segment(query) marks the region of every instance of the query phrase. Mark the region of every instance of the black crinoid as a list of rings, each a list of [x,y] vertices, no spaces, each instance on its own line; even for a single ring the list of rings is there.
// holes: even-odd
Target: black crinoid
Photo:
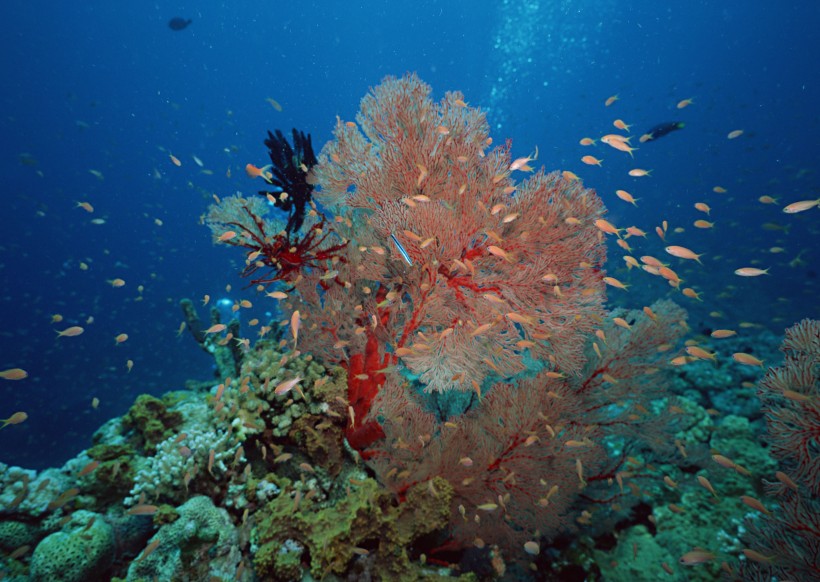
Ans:
[[[303,223],[306,210],[310,205],[313,189],[311,170],[318,162],[312,147],[310,135],[293,128],[293,145],[290,144],[280,130],[276,130],[275,134],[268,131],[268,137],[264,143],[268,147],[271,164],[269,183],[281,189],[277,192],[258,192],[273,200],[276,207],[289,214],[285,231],[291,234],[299,230]],[[282,192],[288,194],[283,197]]]

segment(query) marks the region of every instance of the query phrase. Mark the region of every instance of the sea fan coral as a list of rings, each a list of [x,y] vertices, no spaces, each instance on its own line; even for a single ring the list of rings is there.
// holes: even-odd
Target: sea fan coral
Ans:
[[[575,181],[540,171],[519,186],[511,179],[515,168],[531,169],[510,159],[509,144],[486,152],[491,141],[484,113],[465,104],[461,93],[448,93],[438,105],[430,99],[430,88],[412,74],[400,79],[388,78],[363,100],[357,123],[337,121],[334,140],[324,148],[315,172],[321,188],[314,196],[337,214],[335,228],[350,244],[348,268],[339,276],[351,286],[325,294],[315,333],[332,331],[332,344],[344,340],[359,352],[371,332],[429,391],[475,388],[490,378],[507,378],[525,370],[524,353],[534,360],[551,360],[552,366],[568,373],[577,372],[583,362],[582,341],[602,312],[603,288],[601,268],[606,250],[593,223],[604,211],[598,196]],[[349,313],[358,305],[361,316],[351,330],[334,321],[334,314]],[[316,345],[327,345],[329,338],[316,337]],[[357,339],[357,327],[372,328]]]
[[[759,385],[758,393],[767,417],[768,433],[772,456],[780,463],[780,469],[773,479],[767,482],[767,491],[779,505],[776,510],[749,523],[748,539],[754,556],[763,558],[740,565],[742,579],[750,579],[754,574],[763,579],[817,580],[820,575],[820,344],[820,321],[806,319],[788,329],[781,348],[785,357],[783,365],[769,370]]]

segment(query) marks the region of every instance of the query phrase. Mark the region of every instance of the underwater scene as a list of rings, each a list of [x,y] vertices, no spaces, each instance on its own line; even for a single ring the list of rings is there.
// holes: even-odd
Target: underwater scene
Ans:
[[[0,580],[7,581],[709,581],[820,581],[820,100],[819,3],[508,0],[388,2],[54,2],[9,0],[0,10],[2,69],[0,265]]]

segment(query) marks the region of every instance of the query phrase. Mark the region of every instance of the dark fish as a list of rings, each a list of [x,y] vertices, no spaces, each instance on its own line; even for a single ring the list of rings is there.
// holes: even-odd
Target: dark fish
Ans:
[[[192,23],[192,19],[186,19],[179,17],[173,17],[168,23],[169,28],[175,31],[179,31],[184,29]]]
[[[645,140],[641,138],[641,142],[652,140],[655,140],[677,130],[681,129],[686,125],[682,122],[666,122],[658,125],[654,127],[645,134],[647,136],[652,136]]]

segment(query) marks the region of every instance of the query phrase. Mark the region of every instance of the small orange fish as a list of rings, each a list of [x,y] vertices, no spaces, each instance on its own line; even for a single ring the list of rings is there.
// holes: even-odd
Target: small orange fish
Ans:
[[[301,381],[301,377],[297,376],[298,377],[284,381],[277,385],[273,392],[277,395],[285,394],[289,392]]]
[[[820,199],[815,200],[808,200],[795,202],[788,205],[782,210],[785,213],[793,214],[805,211],[820,205]]]
[[[639,177],[650,176],[651,174],[651,170],[639,169],[641,168],[637,168],[629,171],[628,174],[629,175],[633,177]]]
[[[729,132],[727,136],[728,139],[735,139],[741,136],[744,132],[743,130],[734,130],[730,132]]]
[[[680,101],[676,104],[677,109],[682,109],[694,103],[692,98],[688,98]]]
[[[227,325],[219,323],[221,324],[215,324],[208,328],[204,333],[209,334],[220,333],[226,329],[227,329]]]
[[[763,361],[758,359],[750,354],[741,352],[739,353],[734,353],[732,357],[736,362],[747,365],[754,366],[763,367]]]
[[[619,100],[619,95],[615,94],[617,95],[613,95],[606,99],[605,104],[606,108],[612,105],[615,101]]]
[[[217,240],[220,242],[225,242],[230,240],[236,237],[237,235],[236,231],[229,230],[220,235]]]
[[[57,332],[59,337],[75,337],[80,335],[84,332],[84,328],[77,326],[73,326]]]
[[[128,334],[122,333],[117,335],[114,339],[116,344],[121,344],[128,340]]]
[[[295,310],[292,315],[290,321],[290,325],[295,347],[298,339],[298,335],[301,319],[299,310]]]
[[[723,329],[717,329],[710,334],[712,338],[721,339],[727,338],[737,334],[737,332],[733,330]]]
[[[158,508],[156,505],[138,504],[129,509],[127,513],[131,515],[153,515],[157,512]]]
[[[85,465],[83,469],[76,476],[81,477],[90,473],[94,471],[99,465],[99,461],[94,460]]]
[[[603,281],[608,285],[621,289],[626,291],[628,286],[624,284],[619,280],[612,277],[603,277]]]
[[[596,141],[588,137],[583,137],[579,142],[580,145],[585,146],[591,146],[595,145]]]
[[[14,425],[19,424],[25,421],[28,417],[27,413],[21,411],[15,413],[10,417],[6,419],[0,419],[0,422],[2,422],[0,429],[4,428],[9,425]]]
[[[616,190],[616,194],[620,199],[624,201],[632,204],[637,207],[637,200],[628,192],[624,190]],[[644,235],[645,237],[645,232]]]
[[[119,278],[114,279],[106,281],[113,287],[117,288],[122,287],[125,285],[125,281],[123,279]]]
[[[710,562],[716,558],[715,554],[701,549],[695,549],[685,554],[680,558],[679,563],[686,566],[693,566]]]
[[[678,258],[691,260],[695,260],[699,263],[701,263],[700,256],[703,256],[703,253],[699,254],[695,253],[689,249],[681,246],[665,246],[665,251],[669,254]]]
[[[173,155],[169,154],[169,157],[171,161],[175,166],[180,167],[182,164],[180,160],[176,157]]]
[[[586,155],[581,158],[582,162],[588,165],[594,165],[601,166],[601,164],[602,160],[600,160],[590,155]]]
[[[24,379],[28,377],[28,373],[24,370],[20,368],[12,368],[0,372],[0,378],[7,380],[20,380]]]
[[[719,498],[714,488],[710,482],[706,477],[702,476],[698,476],[697,479],[700,485],[706,489],[713,495],[717,498]]]

